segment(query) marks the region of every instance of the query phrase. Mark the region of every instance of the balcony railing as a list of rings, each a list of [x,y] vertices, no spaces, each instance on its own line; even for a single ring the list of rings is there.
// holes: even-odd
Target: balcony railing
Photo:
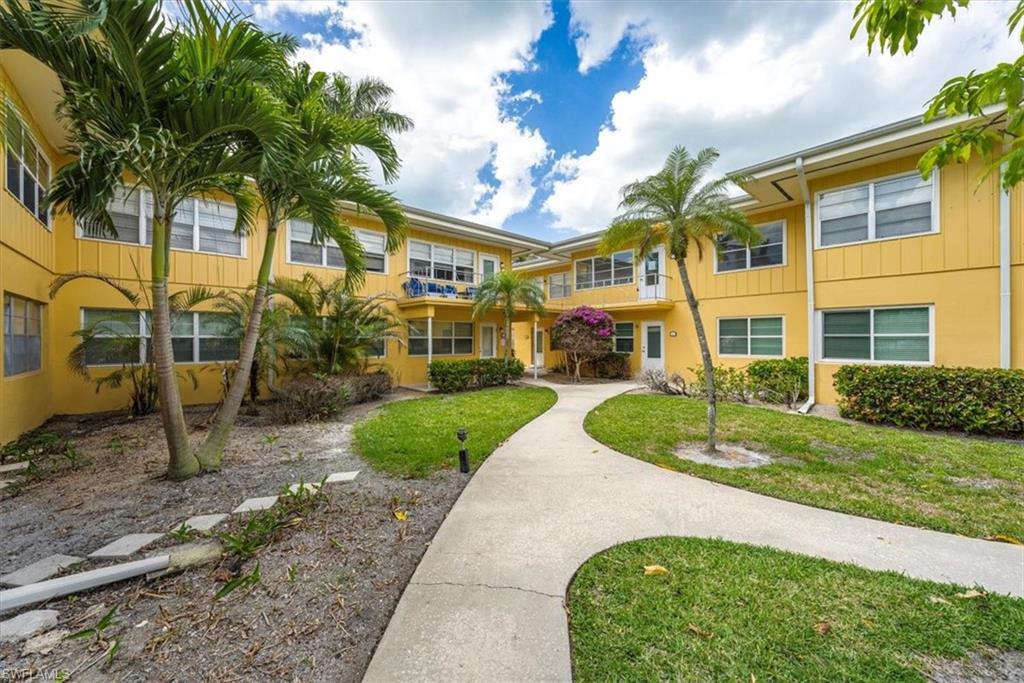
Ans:
[[[453,299],[472,300],[475,296],[477,289],[477,284],[485,278],[483,273],[473,273],[461,272],[454,275],[457,279],[435,278],[412,272],[406,272],[401,274],[404,279],[402,286],[404,298],[414,298],[435,297]]]

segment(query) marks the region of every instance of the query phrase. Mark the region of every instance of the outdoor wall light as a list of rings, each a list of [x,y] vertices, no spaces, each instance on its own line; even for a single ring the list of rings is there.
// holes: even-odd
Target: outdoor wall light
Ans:
[[[467,436],[467,432],[465,428],[459,428],[457,432],[457,437],[460,441],[459,460],[459,468],[461,473],[468,473],[469,471],[468,455],[465,444]]]

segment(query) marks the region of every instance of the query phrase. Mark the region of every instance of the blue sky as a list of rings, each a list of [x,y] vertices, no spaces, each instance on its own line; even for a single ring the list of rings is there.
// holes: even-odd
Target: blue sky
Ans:
[[[263,26],[300,37],[299,57],[318,69],[381,77],[395,89],[394,108],[414,118],[417,127],[397,140],[405,165],[394,190],[408,204],[551,240],[604,227],[615,214],[618,187],[657,169],[672,146],[717,147],[722,153],[718,173],[919,113],[923,104],[947,77],[1020,56],[1020,44],[1007,39],[1005,24],[1011,2],[975,3],[956,20],[933,24],[912,56],[868,55],[863,37],[849,40],[853,4],[842,2],[553,2],[344,2],[340,0],[292,0],[246,5]]]

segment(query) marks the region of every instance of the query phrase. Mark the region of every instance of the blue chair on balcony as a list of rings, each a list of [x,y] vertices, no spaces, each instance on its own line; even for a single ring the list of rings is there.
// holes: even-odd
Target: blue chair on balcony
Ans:
[[[470,299],[474,299],[477,291],[477,287],[466,287],[464,294],[465,298]]]
[[[428,281],[426,284],[426,291],[428,295],[433,296],[442,296],[442,287],[436,283]]]
[[[403,287],[408,297],[413,298],[424,296],[424,285],[418,278],[411,278],[404,283],[403,282]]]
[[[452,285],[444,285],[443,290],[443,295],[447,298],[454,299],[458,297],[458,291],[456,287]]]

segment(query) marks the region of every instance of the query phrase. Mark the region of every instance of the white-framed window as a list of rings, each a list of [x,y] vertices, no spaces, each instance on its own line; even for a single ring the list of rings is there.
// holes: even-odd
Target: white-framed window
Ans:
[[[3,365],[3,376],[8,377],[40,370],[42,359],[42,322],[45,305],[41,303],[15,295],[5,293],[3,297],[3,340],[4,344]]]
[[[82,326],[93,330],[93,341],[86,346],[86,364],[90,366],[122,365],[129,362],[141,363],[152,356],[152,317],[150,312],[125,309],[87,309],[82,309]],[[213,312],[184,312],[172,314],[171,331],[173,354],[175,363],[201,363],[235,361],[239,358],[240,341],[235,332],[236,328],[226,314]]]
[[[784,355],[784,320],[782,316],[755,316],[757,317],[718,318],[718,355],[723,356],[761,356],[780,357]]]
[[[816,237],[818,248],[932,233],[939,231],[938,191],[940,178],[936,170],[927,181],[916,172],[816,193]]]
[[[175,250],[239,257],[246,257],[246,238],[234,232],[237,215],[237,208],[231,203],[195,198],[180,202],[177,208],[169,232],[170,247]],[[116,242],[137,245],[152,245],[153,196],[147,189],[118,186],[107,208],[117,234],[112,235],[99,229],[80,225],[76,228],[79,238]]]
[[[429,342],[434,356],[455,355],[467,355],[473,353],[474,343],[473,322],[432,321],[432,340],[428,341],[428,325],[425,319],[408,321],[409,356],[426,356]]]
[[[821,331],[821,358],[826,361],[931,364],[934,357],[934,308],[930,305],[829,310],[819,311],[819,324]]]
[[[313,243],[314,230],[311,222],[299,219],[290,219],[288,223],[288,250],[287,259],[289,263],[302,264],[333,268],[344,268],[344,259],[341,251],[336,243],[326,242],[322,244]]]
[[[408,273],[413,277],[420,277],[428,279],[464,283],[475,283],[474,265],[476,261],[476,255],[474,251],[414,240],[409,240]]]
[[[571,294],[570,271],[555,273],[548,276],[548,289],[549,287],[548,297],[552,299],[563,298],[568,298]]]
[[[4,100],[4,135],[6,179],[5,187],[32,215],[49,230],[51,225],[49,212],[44,208],[44,199],[51,181],[51,164],[45,152],[35,139],[14,104],[8,97]]]
[[[725,237],[719,238],[714,272],[720,273],[761,268],[781,266],[785,265],[786,222],[781,220],[756,226],[764,239],[755,246],[750,247],[739,241]]]
[[[386,274],[388,261],[386,247],[386,236],[382,233],[367,230],[357,229],[355,234],[363,249],[366,272]]]
[[[575,289],[580,290],[634,283],[634,273],[633,254],[631,250],[624,250],[608,256],[596,256],[575,261]]]
[[[615,351],[619,353],[633,353],[634,349],[634,324],[631,322],[616,322],[614,328],[614,341]]]

